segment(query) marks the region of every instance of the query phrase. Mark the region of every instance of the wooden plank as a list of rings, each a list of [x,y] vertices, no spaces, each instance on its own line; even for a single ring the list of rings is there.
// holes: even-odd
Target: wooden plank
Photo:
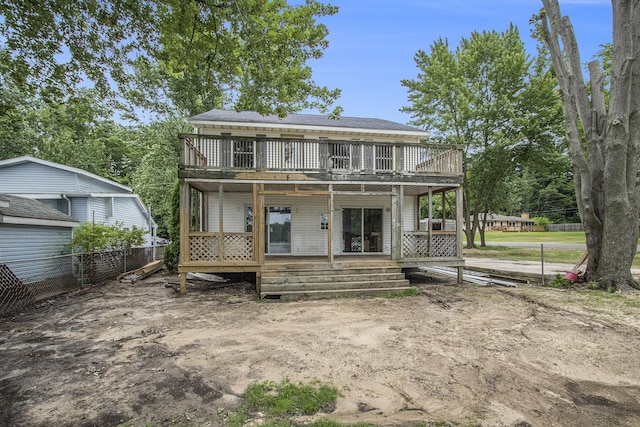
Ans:
[[[189,215],[190,197],[190,192],[189,185],[182,180],[181,179],[180,184],[180,258],[181,262],[189,262],[190,258],[189,237],[189,223],[190,219]]]
[[[129,282],[133,283],[137,280],[140,280],[162,269],[163,264],[163,260],[157,260],[149,263],[144,266],[140,268],[129,271],[121,274],[117,276],[117,279],[125,282]],[[127,277],[133,275],[134,277],[128,280]]]

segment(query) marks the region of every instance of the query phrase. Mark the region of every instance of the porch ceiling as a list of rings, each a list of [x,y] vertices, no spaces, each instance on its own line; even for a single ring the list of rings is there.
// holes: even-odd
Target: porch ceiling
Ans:
[[[371,192],[392,192],[392,184],[333,184],[333,192],[361,192],[364,187],[364,193]],[[457,187],[437,185],[437,186],[425,184],[413,185],[403,185],[405,195],[412,196],[427,194],[430,188],[435,193],[445,190],[451,190]],[[224,188],[224,192],[253,192],[253,183],[247,182],[223,182]],[[207,182],[198,181],[194,182],[189,182],[191,186],[203,192],[218,192],[219,188],[219,182]],[[269,183],[265,185],[265,190],[272,191],[292,191],[296,188],[294,183],[283,183],[281,184]],[[298,191],[328,191],[329,184],[298,184]]]

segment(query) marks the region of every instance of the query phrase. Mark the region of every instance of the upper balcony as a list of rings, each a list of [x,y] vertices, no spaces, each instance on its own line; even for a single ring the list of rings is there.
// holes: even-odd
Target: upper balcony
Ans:
[[[461,179],[463,172],[463,152],[461,146],[394,142],[352,141],[320,139],[300,139],[181,134],[180,138],[181,144],[180,169],[184,170],[229,171],[233,172],[252,171],[287,172],[351,175],[380,175],[380,179],[390,175],[414,177],[445,177]]]

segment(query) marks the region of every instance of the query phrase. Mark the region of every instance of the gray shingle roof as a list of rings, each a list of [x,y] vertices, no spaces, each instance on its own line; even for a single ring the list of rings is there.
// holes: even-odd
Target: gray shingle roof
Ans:
[[[0,215],[10,217],[14,217],[40,219],[48,220],[77,222],[75,219],[43,203],[36,200],[14,196],[6,195],[0,195]],[[5,206],[8,201],[9,207]]]
[[[194,116],[188,120],[193,121],[231,122],[244,123],[277,124],[287,125],[333,127],[337,127],[362,129],[392,131],[415,132],[426,132],[417,128],[399,123],[381,119],[371,118],[346,117],[342,116],[338,119],[333,119],[325,115],[301,114],[290,114],[283,118],[273,115],[263,116],[256,112],[248,111],[239,112],[228,110],[214,109],[207,112]]]

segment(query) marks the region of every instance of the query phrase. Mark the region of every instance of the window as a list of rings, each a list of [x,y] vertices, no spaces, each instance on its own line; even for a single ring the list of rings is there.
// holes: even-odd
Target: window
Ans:
[[[329,222],[328,214],[326,213],[321,213],[320,216],[320,230],[328,230],[328,220]]]
[[[114,216],[114,198],[112,197],[108,197],[106,198],[105,199],[105,215],[108,219],[109,218]]]
[[[253,230],[253,207],[250,205],[245,205],[245,232],[252,232]]]

